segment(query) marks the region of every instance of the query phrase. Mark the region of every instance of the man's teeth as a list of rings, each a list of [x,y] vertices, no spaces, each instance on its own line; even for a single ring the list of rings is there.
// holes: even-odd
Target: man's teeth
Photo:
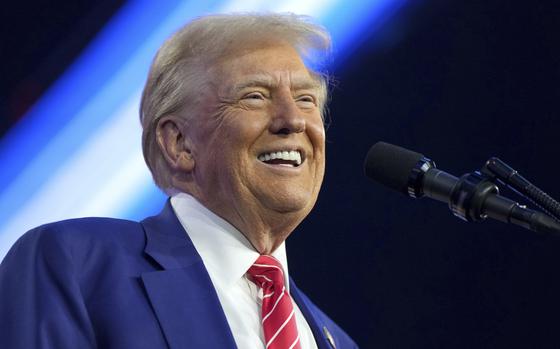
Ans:
[[[275,152],[272,152],[264,154],[261,154],[258,158],[259,160],[264,162],[277,159],[289,161],[294,161],[298,166],[300,165],[302,161],[301,159],[301,155],[299,151],[279,151]]]

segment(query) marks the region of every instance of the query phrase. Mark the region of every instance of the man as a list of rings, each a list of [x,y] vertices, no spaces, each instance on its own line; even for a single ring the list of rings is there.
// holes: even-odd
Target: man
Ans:
[[[152,65],[142,98],[141,113],[144,155],[157,185],[172,197],[162,212],[139,223],[114,219],[88,218],[48,224],[28,232],[14,246],[0,267],[0,341],[2,347],[13,348],[295,348],[356,348],[351,339],[300,292],[288,275],[284,241],[314,206],[323,178],[325,155],[325,136],[322,117],[326,96],[326,79],[303,62],[315,63],[329,51],[330,39],[323,29],[296,15],[247,15],[207,16],[191,22],[170,38],[159,51]]]

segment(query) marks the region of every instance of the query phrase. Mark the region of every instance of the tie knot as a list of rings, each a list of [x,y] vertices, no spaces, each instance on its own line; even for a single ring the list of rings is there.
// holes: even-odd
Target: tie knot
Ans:
[[[264,289],[282,289],[284,286],[284,276],[282,267],[279,261],[274,257],[266,255],[261,255],[249,269],[247,273],[249,274],[251,280],[260,287]]]

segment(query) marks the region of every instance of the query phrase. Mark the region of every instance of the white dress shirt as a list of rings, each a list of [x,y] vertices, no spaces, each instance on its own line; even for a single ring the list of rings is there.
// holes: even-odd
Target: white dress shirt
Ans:
[[[246,272],[258,258],[259,254],[241,232],[229,223],[206,208],[190,195],[183,193],[178,193],[171,198],[171,204],[180,222],[189,236],[202,259],[214,286],[231,330],[237,347],[241,349],[248,349],[265,348],[264,336],[261,321],[262,290],[246,277]],[[296,303],[292,300],[294,306],[297,326],[302,349],[318,349],[308,324]],[[288,269],[285,246],[283,242],[272,254],[281,264],[285,275],[285,287],[289,291]]]

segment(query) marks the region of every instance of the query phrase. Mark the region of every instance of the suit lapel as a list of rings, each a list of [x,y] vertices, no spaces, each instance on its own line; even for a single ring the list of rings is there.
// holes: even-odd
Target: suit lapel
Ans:
[[[324,324],[316,315],[312,310],[308,300],[297,287],[290,277],[290,294],[298,306],[305,318],[310,327],[313,334],[318,347],[318,349],[333,349],[326,336],[325,329],[326,328]]]
[[[169,201],[159,216],[148,218],[142,222],[147,238],[147,242],[145,252],[161,266],[164,270],[143,273],[141,277],[154,310],[170,348],[236,348],[233,337],[217,295],[204,265],[201,259],[174,213]]]

